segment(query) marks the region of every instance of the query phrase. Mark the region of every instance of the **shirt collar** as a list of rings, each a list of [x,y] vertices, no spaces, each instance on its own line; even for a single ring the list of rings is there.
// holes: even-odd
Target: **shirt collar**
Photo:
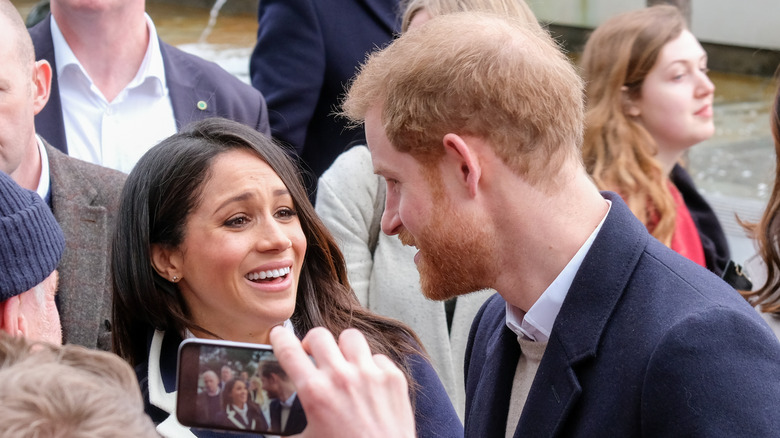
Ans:
[[[41,198],[48,201],[48,197],[50,194],[50,173],[48,156],[42,140],[36,133],[37,146],[38,146],[41,162],[41,173],[38,185],[36,191]]]
[[[158,95],[164,95],[167,84],[165,76],[164,64],[159,41],[154,24],[149,15],[145,13],[145,17],[149,34],[149,41],[143,61],[135,77],[124,89],[129,89],[141,85],[146,79],[151,78],[155,79],[156,88],[155,90]],[[94,85],[91,79],[67,43],[55,19],[51,15],[50,26],[51,30],[57,76],[61,77],[66,68],[76,68],[89,80],[90,85]]]
[[[280,401],[281,405],[287,408],[291,408],[297,396],[297,391],[293,392],[291,396],[286,400],[282,402],[283,401]]]
[[[575,276],[601,228],[611,208],[611,201],[605,200],[608,205],[608,210],[598,225],[574,256],[528,311],[525,315],[522,310],[506,302],[506,326],[519,337],[524,337],[537,342],[546,342],[549,338],[556,318],[572,284]]]

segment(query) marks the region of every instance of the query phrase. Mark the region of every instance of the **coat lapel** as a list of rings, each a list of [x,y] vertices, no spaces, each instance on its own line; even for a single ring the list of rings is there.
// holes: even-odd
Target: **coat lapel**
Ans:
[[[617,195],[605,191],[604,197],[612,201],[612,207],[602,228],[576,275],[554,325],[548,345],[529,393],[515,436],[556,436],[565,435],[567,419],[572,412],[582,392],[589,390],[577,372],[577,365],[596,356],[602,336],[647,243],[648,237],[646,230]]]
[[[167,85],[178,132],[186,123],[217,116],[217,111],[215,99],[215,90],[210,88],[204,88],[202,78],[203,73],[185,57],[179,55],[173,47],[164,42],[160,41],[160,48],[164,66]]]
[[[60,284],[57,297],[63,328],[64,337],[68,342],[84,345],[96,345],[101,323],[100,305],[108,292],[105,288],[105,280],[108,276],[108,265],[104,263],[91,263],[95,260],[103,260],[109,252],[108,215],[105,207],[92,205],[98,194],[89,177],[70,165],[65,156],[47,144],[51,177],[51,190],[52,210],[66,238],[66,248],[60,263]],[[79,299],[78,296],[89,296],[91,300]]]
[[[497,437],[504,436],[515,370],[514,364],[518,362],[520,355],[520,350],[515,334],[504,325],[491,336],[486,349],[490,354],[490,358],[480,359],[484,361],[473,398],[477,402],[470,405],[470,412],[466,412],[466,431],[465,436],[480,436]],[[499,409],[486,409],[486,407],[502,407]]]

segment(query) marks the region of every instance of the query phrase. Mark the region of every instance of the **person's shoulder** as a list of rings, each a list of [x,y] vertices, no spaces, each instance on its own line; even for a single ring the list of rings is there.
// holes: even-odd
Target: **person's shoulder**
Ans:
[[[369,175],[374,176],[370,152],[366,145],[355,145],[337,156],[329,169],[325,171],[321,177],[328,180],[339,179],[349,175],[354,178],[354,174],[361,175]]]
[[[30,28],[28,28],[28,32],[30,35],[34,45],[38,45],[41,40],[48,38],[51,41],[51,28],[50,19],[51,15],[48,15],[43,19]]]
[[[84,161],[65,154],[48,144],[45,144],[46,150],[49,157],[49,161],[51,172],[51,176],[55,184],[62,181],[56,181],[59,179],[71,181],[77,181],[88,182],[97,190],[99,194],[110,194],[118,196],[121,191],[127,176],[127,175],[120,171]]]
[[[238,88],[242,93],[246,93],[248,96],[261,95],[261,93],[250,85],[242,81],[216,63],[205,59],[197,55],[185,51],[160,40],[160,47],[165,64],[185,68],[191,71],[199,71],[201,80],[207,81],[213,85],[218,89],[231,88]]]
[[[697,308],[702,306],[715,305],[742,308],[743,311],[750,308],[742,296],[715,274],[681,255],[669,249],[657,241],[651,241],[647,246],[636,270],[631,284],[635,287],[649,289],[665,289],[674,294],[675,301],[681,302],[688,302]]]
[[[315,207],[319,214],[327,216],[331,213],[335,206],[348,205],[354,205],[367,211],[379,209],[380,215],[384,205],[383,181],[380,176],[374,174],[370,153],[367,147],[363,145],[357,145],[340,154],[318,180],[317,200]],[[382,199],[376,199],[381,195]]]

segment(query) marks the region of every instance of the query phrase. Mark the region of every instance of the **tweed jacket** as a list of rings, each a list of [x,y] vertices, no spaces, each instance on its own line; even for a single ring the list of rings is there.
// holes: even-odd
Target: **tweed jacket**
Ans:
[[[258,29],[256,45],[250,59],[250,75],[253,86],[260,90],[267,98],[272,135],[285,144],[294,148],[304,165],[317,176],[321,175],[347,146],[356,141],[365,143],[363,129],[348,129],[346,119],[336,116],[345,88],[368,53],[389,43],[399,28],[399,0],[262,0],[258,6]]]
[[[51,201],[53,213],[64,233],[66,245],[59,267],[59,285],[57,300],[63,331],[64,342],[105,350],[111,350],[111,283],[109,259],[109,252],[112,230],[116,223],[119,201],[126,175],[118,171],[89,163],[67,156],[44,141],[49,160],[51,184]]]
[[[266,135],[270,135],[265,100],[261,93],[241,81],[214,63],[207,61],[160,41],[160,45],[168,90],[178,130],[192,122],[211,117],[225,117],[252,127]],[[29,30],[35,48],[36,60],[45,59],[51,64],[53,71],[50,98],[47,104],[35,118],[36,131],[58,149],[66,153],[68,152],[51,30],[51,14]]]
[[[323,174],[318,183],[316,210],[337,241],[345,257],[349,280],[361,303],[373,311],[402,321],[411,327],[422,341],[460,417],[463,418],[465,398],[462,366],[468,333],[474,316],[483,302],[493,291],[482,291],[458,297],[451,329],[448,334],[444,303],[424,298],[420,289],[419,274],[413,260],[416,249],[402,245],[397,237],[384,234],[379,225],[385,203],[385,184],[382,178],[374,174],[369,149],[365,146],[355,146],[338,157],[330,169]]]
[[[780,418],[775,412],[780,400],[780,344],[767,325],[739,294],[715,275],[669,249],[651,237],[618,196],[607,192],[604,196],[612,200],[612,208],[577,273],[555,321],[546,350],[532,384],[514,436],[551,437],[667,437],[682,436],[733,437],[778,436]],[[466,437],[504,437],[513,378],[520,352],[516,336],[505,325],[505,301],[497,294],[488,301],[475,318],[466,355]]]

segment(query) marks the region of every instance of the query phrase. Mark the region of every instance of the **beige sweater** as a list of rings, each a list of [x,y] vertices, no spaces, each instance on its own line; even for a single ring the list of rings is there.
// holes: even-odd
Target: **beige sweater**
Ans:
[[[536,342],[518,337],[518,343],[520,344],[521,352],[514,377],[507,420],[505,437],[509,438],[513,437],[529,392],[545,350],[547,346],[547,342]]]

